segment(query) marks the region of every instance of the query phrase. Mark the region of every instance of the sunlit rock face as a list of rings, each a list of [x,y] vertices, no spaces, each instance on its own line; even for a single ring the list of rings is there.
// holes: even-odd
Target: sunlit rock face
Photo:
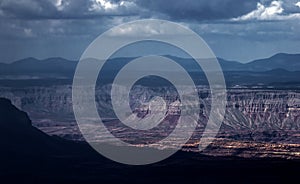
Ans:
[[[232,129],[237,130],[300,130],[300,93],[296,91],[268,90],[263,90],[233,89],[228,91],[226,115],[223,123]],[[19,108],[28,112],[32,115],[35,122],[35,118],[50,115],[61,117],[68,116],[72,116],[73,112],[72,103],[72,90],[70,85],[64,85],[62,86],[40,87],[32,87],[19,89],[17,88],[0,88],[0,96],[8,98]],[[141,114],[150,113],[149,108],[149,101],[156,96],[161,96],[166,102],[168,111],[166,112],[171,115],[180,115],[182,107],[180,103],[180,99],[174,89],[169,89],[164,87],[151,89],[141,86],[135,86],[130,93],[130,103],[133,113],[137,113]],[[107,85],[96,89],[95,96],[99,113],[105,118],[113,117],[113,113],[110,95],[111,86]],[[210,95],[200,96],[209,89],[199,89],[200,103],[191,101],[188,108],[193,111],[193,107],[200,106],[200,115],[203,121],[209,116],[210,106]]]
[[[227,106],[224,121],[214,142],[208,147],[204,153],[210,155],[232,155],[244,157],[249,157],[258,156],[295,158],[299,158],[300,134],[300,91],[249,89],[229,89],[227,92]],[[191,101],[187,103],[187,107],[183,107],[177,92],[174,88],[162,87],[153,89],[148,87],[136,86],[131,89],[129,97],[132,114],[128,116],[128,119],[137,120],[131,118],[145,118],[154,113],[150,101],[154,96],[161,96],[165,103],[167,110],[165,114],[165,118],[160,128],[154,129],[145,133],[118,126],[119,125],[113,110],[110,97],[111,89],[111,85],[106,85],[95,89],[95,97],[99,115],[108,123],[113,134],[124,141],[138,145],[140,145],[141,141],[136,141],[142,137],[142,142],[154,142],[167,136],[173,130],[176,125],[179,115],[188,115],[188,113],[194,113],[194,109],[199,109],[199,115],[198,126],[190,140],[183,149],[191,151],[197,151],[200,139],[211,111],[217,109],[210,109],[211,97],[208,88],[204,86],[198,87],[199,101]],[[84,140],[77,125],[73,114],[72,99],[72,89],[70,85],[57,85],[59,86],[18,88],[0,88],[0,96],[10,99],[15,106],[28,113],[32,120],[32,124],[48,134],[55,135],[68,139],[75,140]],[[95,141],[108,140],[107,138],[103,137],[101,132],[96,132]],[[172,148],[173,140],[162,148]],[[125,90],[121,86],[117,90]],[[161,109],[158,106],[154,109]],[[93,133],[94,129],[89,131]]]
[[[236,129],[266,130],[300,130],[300,93],[292,91],[265,91],[261,90],[257,91],[253,90],[247,90],[241,91],[237,90],[229,91],[228,99],[228,103],[226,116],[224,123]]]

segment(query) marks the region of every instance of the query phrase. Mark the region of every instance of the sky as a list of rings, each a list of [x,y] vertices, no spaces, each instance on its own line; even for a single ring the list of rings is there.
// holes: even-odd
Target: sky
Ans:
[[[9,62],[28,57],[34,57],[41,59],[52,57],[62,57],[67,59],[78,60],[88,45],[103,32],[115,26],[131,21],[150,18],[167,20],[182,24],[199,34],[208,44],[216,56],[229,60],[248,62],[255,59],[269,57],[277,53],[300,53],[300,0],[202,0],[131,0],[127,1],[117,0],[0,0],[0,62]],[[139,55],[144,51],[141,47]],[[131,53],[132,57],[138,53]]]

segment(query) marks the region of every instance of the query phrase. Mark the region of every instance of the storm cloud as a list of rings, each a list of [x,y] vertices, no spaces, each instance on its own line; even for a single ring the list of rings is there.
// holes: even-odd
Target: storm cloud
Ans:
[[[101,17],[106,16],[126,16],[135,15],[139,12],[139,8],[135,4],[134,2],[123,1],[117,2],[113,2],[102,0],[22,0],[14,1],[8,0],[4,0],[0,2],[0,8],[2,15],[8,18],[31,19],[88,19]]]
[[[194,30],[209,44],[217,56],[233,60],[243,61],[270,56],[279,52],[300,53],[300,38],[299,34],[300,26],[300,0],[294,0],[211,0],[207,1],[187,0],[174,0],[170,1],[164,0],[131,0],[127,1],[117,0],[0,0],[0,56],[1,62],[9,62],[26,57],[44,58],[58,56],[70,59],[78,59],[89,43],[102,33],[112,27],[125,22],[147,18],[158,18],[177,22]]]
[[[140,6],[148,9],[154,12],[161,13],[167,16],[172,20],[200,21],[210,20],[227,19],[239,16],[249,12],[255,8],[258,1],[254,0],[247,1],[235,0],[216,0],[202,1],[188,0],[166,1],[159,0],[157,1],[141,0],[136,2]]]

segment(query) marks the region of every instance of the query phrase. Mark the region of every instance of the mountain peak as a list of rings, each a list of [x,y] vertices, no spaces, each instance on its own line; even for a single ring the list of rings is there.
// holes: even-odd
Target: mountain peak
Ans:
[[[7,128],[15,128],[16,125],[21,126],[31,126],[31,121],[28,116],[26,112],[21,111],[15,107],[9,99],[4,98],[0,98],[0,124],[2,128],[6,127]]]
[[[39,61],[39,60],[33,57],[29,57],[27,58],[26,58],[12,62],[12,64],[29,63],[27,62],[35,62]]]
[[[278,53],[274,55],[269,58],[280,58],[295,57],[300,57],[300,54],[294,54],[282,53]]]

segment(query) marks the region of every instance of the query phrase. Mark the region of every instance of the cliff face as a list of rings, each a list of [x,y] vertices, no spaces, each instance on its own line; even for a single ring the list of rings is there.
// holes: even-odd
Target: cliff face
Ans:
[[[300,112],[299,105],[300,93],[296,91],[232,89],[228,91],[228,102],[224,121],[219,133],[207,154],[216,155],[236,155],[244,157],[248,157],[257,155],[266,156],[279,156],[273,153],[274,144],[277,150],[276,153],[281,153],[280,157],[298,158],[300,138]],[[72,140],[84,140],[79,130],[73,115],[71,95],[72,95],[71,86],[63,85],[62,86],[42,87],[32,87],[19,89],[13,88],[1,88],[0,94],[12,99],[12,103],[29,113],[32,120],[32,124],[48,134],[55,135]],[[141,137],[146,141],[151,141],[165,137],[176,123],[176,117],[181,113],[180,100],[177,93],[174,89],[164,88],[148,89],[144,87],[138,86],[133,88],[130,93],[131,105],[133,112],[139,117],[143,117],[152,112],[147,103],[153,96],[161,95],[165,99],[168,110],[166,114],[165,123],[159,128],[147,133],[140,132],[127,129],[118,125],[115,119],[107,119],[108,126],[116,136],[124,141],[135,143]],[[186,149],[190,151],[197,150],[198,141],[202,136],[202,131],[209,116],[210,106],[210,96],[207,89],[203,88],[199,89],[199,95],[202,99],[198,105],[195,101],[190,101],[188,109],[192,112],[195,106],[200,106],[200,115],[199,128],[194,133],[188,144]],[[113,113],[110,103],[110,86],[106,86],[96,89],[96,97],[99,113],[105,118],[113,117]],[[50,150],[62,150],[62,144],[54,144],[53,140],[37,138],[27,135],[32,138],[25,138],[19,136],[25,132],[29,132],[18,129],[13,132],[20,131],[20,134],[14,133],[18,139],[15,144],[18,149],[26,141],[32,142],[37,145],[31,149],[42,150],[43,146],[37,146],[45,143],[55,148]],[[29,127],[30,131],[39,132],[32,135],[36,135],[42,133],[30,125],[30,121],[25,113],[17,116],[27,120],[22,121],[25,127]],[[100,141],[107,140],[107,137],[103,137],[100,131],[95,132],[92,128],[89,132],[97,134],[94,141]],[[13,134],[10,133],[2,134],[2,140],[7,139]],[[165,146],[172,148],[173,140]],[[250,144],[253,148],[250,151],[246,149]],[[245,147],[245,152],[239,148]],[[7,114],[4,110],[1,114]],[[121,86],[119,90],[124,90]],[[40,137],[48,136],[44,134]],[[11,122],[19,122],[15,120]]]
[[[253,157],[256,159],[245,159],[234,157],[224,157],[228,153],[228,149],[222,150],[217,152],[223,157],[215,157],[204,156],[198,153],[180,151],[171,157],[159,163],[136,167],[116,163],[96,154],[89,146],[68,142],[48,136],[31,125],[31,122],[26,113],[19,110],[7,99],[0,98],[0,144],[1,148],[0,157],[0,169],[1,181],[4,183],[98,183],[154,183],[158,181],[165,183],[181,183],[185,182],[192,183],[198,182],[200,177],[202,182],[213,183],[227,182],[226,179],[232,183],[254,183],[257,181],[268,181],[272,183],[281,182],[292,180],[296,181],[299,170],[299,159],[292,160],[278,159],[261,159],[257,158],[257,152]],[[238,145],[226,142],[221,145],[232,148]],[[242,152],[244,144],[243,143],[237,151],[233,150],[235,155]],[[278,149],[288,149],[282,146],[276,147],[270,147],[278,154]],[[246,145],[248,151],[254,150],[256,145]],[[233,177],[232,173],[240,173]],[[253,174],[252,175],[249,181],[249,173]],[[218,177],[211,177],[218,173]],[[286,172],[282,172],[283,167]]]
[[[0,98],[0,124],[1,128],[8,128],[6,129],[12,128],[16,128],[13,126],[26,127],[30,127],[31,125],[31,121],[26,113],[19,110],[14,106],[12,104],[10,100],[4,98]]]
[[[27,155],[35,156],[42,155],[61,154],[63,146],[62,145],[64,141],[57,140],[52,138],[46,134],[31,125],[31,121],[26,113],[16,108],[8,99],[0,98],[0,141],[1,149],[4,150],[0,155],[4,155],[4,158],[10,154]]]
[[[40,158],[47,159],[51,157],[59,157],[65,155],[72,157],[76,157],[84,155],[90,156],[96,154],[86,145],[76,144],[76,143],[65,140],[56,136],[55,137],[48,135],[32,125],[29,116],[24,112],[20,110],[15,106],[14,106],[10,100],[0,97],[0,148],[1,146],[0,159],[1,163],[5,162],[9,164],[16,162],[18,165],[18,161],[27,161],[27,159]],[[39,161],[31,160],[34,162],[41,162]],[[0,171],[1,173],[1,166]]]
[[[34,111],[38,113],[61,113],[63,114],[72,113],[71,96],[71,86],[52,86],[50,87],[39,87],[17,88],[0,88],[1,96],[10,99],[15,106],[19,108],[28,112]]]
[[[227,126],[237,130],[243,129],[256,130],[300,130],[300,93],[296,91],[266,90],[246,90],[236,89],[228,91],[228,100],[226,114],[224,122]],[[72,104],[72,93],[71,86],[67,85],[62,86],[40,87],[21,88],[23,89],[3,88],[0,89],[0,95],[12,100],[13,104],[23,110],[28,112],[35,123],[37,118],[57,117],[55,123],[59,123],[59,117],[63,118],[67,116],[72,117],[73,113]],[[167,101],[168,109],[168,113],[175,115],[180,113],[177,93],[170,89],[162,88],[150,91],[147,88],[139,86],[134,88],[131,92],[132,107],[134,112],[140,112],[145,111],[145,103],[154,96],[161,95]],[[110,86],[105,86],[96,90],[96,99],[99,112],[105,117],[112,117],[112,109],[109,96],[110,92]],[[209,96],[203,98],[203,106],[200,104],[204,117],[208,117],[209,113],[208,108],[209,108]],[[191,106],[196,105],[191,102]]]
[[[291,91],[248,91],[240,91],[236,90],[234,91],[230,91],[228,97],[228,104],[225,123],[230,126],[239,129],[246,128],[250,129],[277,130],[300,130],[300,93]]]

